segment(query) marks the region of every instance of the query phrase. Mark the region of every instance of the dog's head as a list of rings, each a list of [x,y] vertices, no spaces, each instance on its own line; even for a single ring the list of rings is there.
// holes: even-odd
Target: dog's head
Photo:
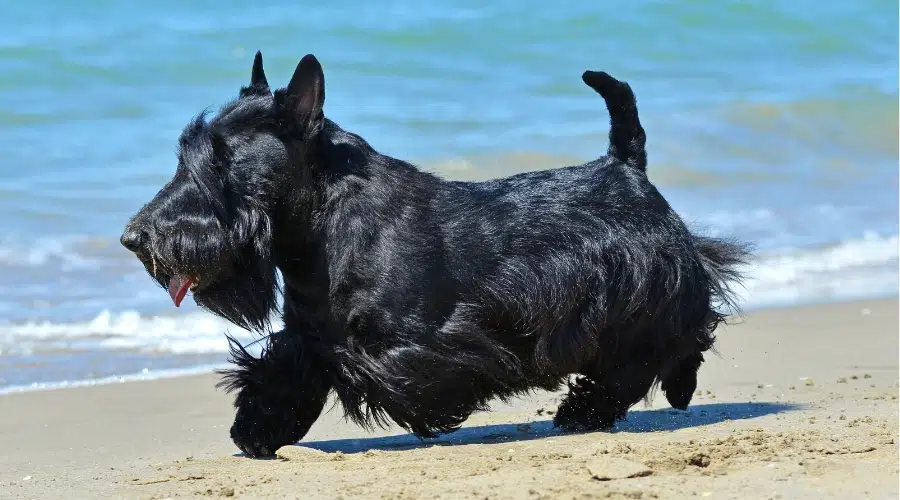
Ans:
[[[288,87],[272,93],[264,74],[261,54],[257,53],[253,66],[250,85],[241,88],[238,99],[226,105],[210,120],[203,113],[189,123],[180,136],[177,167],[173,178],[128,222],[120,242],[140,259],[151,276],[168,291],[177,307],[190,289],[197,304],[244,328],[258,331],[267,329],[269,315],[276,306],[277,290],[276,269],[272,259],[275,217],[279,210],[295,210],[285,202],[296,198],[297,177],[303,173],[293,166],[303,164],[310,143],[323,126],[324,80],[319,62],[311,55],[302,58]]]

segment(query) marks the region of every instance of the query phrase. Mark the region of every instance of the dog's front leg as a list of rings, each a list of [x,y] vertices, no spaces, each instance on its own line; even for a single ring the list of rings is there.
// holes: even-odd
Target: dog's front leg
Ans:
[[[300,334],[283,331],[271,335],[260,357],[256,358],[233,340],[231,345],[232,361],[237,367],[227,372],[222,383],[231,391],[238,391],[235,399],[236,415],[230,434],[237,447],[251,457],[272,456],[278,448],[297,442],[305,435],[323,410],[331,385],[321,358],[307,345],[308,341]]]

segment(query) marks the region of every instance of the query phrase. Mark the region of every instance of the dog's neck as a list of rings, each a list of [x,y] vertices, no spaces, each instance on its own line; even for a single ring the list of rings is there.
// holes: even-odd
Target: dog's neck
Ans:
[[[296,157],[294,167],[281,183],[284,190],[279,194],[273,218],[273,261],[283,277],[286,294],[290,296],[305,296],[319,300],[324,299],[329,286],[326,255],[327,232],[321,226],[322,220],[359,193],[369,180],[370,156],[378,154],[359,136],[347,132],[327,118],[321,132],[309,145],[298,141],[294,146]],[[357,189],[345,189],[348,183],[356,184]]]
[[[329,245],[339,234],[366,231],[379,225],[365,223],[368,218],[383,220],[394,216],[398,204],[403,203],[403,190],[413,182],[420,184],[438,182],[434,176],[420,171],[408,163],[379,153],[358,135],[346,131],[327,119],[321,134],[297,164],[289,190],[282,198],[273,221],[273,234],[274,260],[284,279],[287,293],[292,289],[312,293],[327,293],[329,283],[328,264],[334,257],[350,250]]]

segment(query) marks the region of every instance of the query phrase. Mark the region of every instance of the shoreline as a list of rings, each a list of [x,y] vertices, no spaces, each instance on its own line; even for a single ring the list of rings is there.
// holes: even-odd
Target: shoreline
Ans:
[[[229,366],[227,362],[222,363],[192,366],[181,368],[154,370],[145,369],[140,372],[135,372],[92,379],[65,380],[61,381],[34,383],[26,385],[16,385],[0,388],[0,397],[13,394],[70,389],[128,383],[164,380],[193,376],[211,374],[217,369]]]
[[[280,460],[251,460],[242,456],[227,437],[233,416],[230,397],[214,387],[217,376],[205,374],[166,379],[7,394],[0,398],[0,445],[6,451],[0,459],[0,498],[51,498],[68,495],[79,498],[163,498],[194,495],[295,498],[434,498],[569,498],[584,495],[606,498],[680,498],[696,496],[738,497],[749,488],[768,498],[897,498],[898,299],[748,312],[742,322],[721,328],[717,354],[711,354],[700,372],[698,390],[687,412],[672,411],[658,391],[648,405],[638,404],[613,431],[577,434],[558,434],[549,424],[561,394],[540,392],[473,415],[460,431],[422,443],[395,427],[369,432],[344,421],[339,407],[329,407],[299,444],[282,448]],[[629,479],[623,468],[640,472]]]
[[[143,381],[166,380],[191,376],[212,374],[216,369],[226,368],[230,365],[224,358],[220,363],[193,365],[177,368],[154,370],[143,369],[142,371],[110,375],[98,378],[79,379],[44,382],[37,382],[0,387],[0,398],[8,395],[44,391],[50,391],[136,382]],[[742,309],[740,317],[745,319],[746,315],[769,311],[781,311],[812,307],[822,307],[863,302],[875,302],[895,300],[900,304],[900,294],[874,294],[864,297],[824,299],[820,298],[788,304],[782,304],[755,306]],[[228,355],[223,352],[223,358]]]

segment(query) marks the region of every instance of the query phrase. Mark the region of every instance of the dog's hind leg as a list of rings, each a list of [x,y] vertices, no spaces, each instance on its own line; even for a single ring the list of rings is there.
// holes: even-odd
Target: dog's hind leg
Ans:
[[[661,388],[664,392],[667,400],[673,408],[683,410],[687,409],[697,385],[697,374],[700,367],[704,360],[702,353],[698,352],[681,359],[677,364],[662,380]]]
[[[645,397],[655,381],[657,374],[656,364],[634,360],[625,366],[618,366],[604,373],[599,367],[578,377],[569,384],[569,392],[562,401],[554,418],[554,425],[567,430],[600,430],[612,427],[617,420],[624,418],[631,407]]]

